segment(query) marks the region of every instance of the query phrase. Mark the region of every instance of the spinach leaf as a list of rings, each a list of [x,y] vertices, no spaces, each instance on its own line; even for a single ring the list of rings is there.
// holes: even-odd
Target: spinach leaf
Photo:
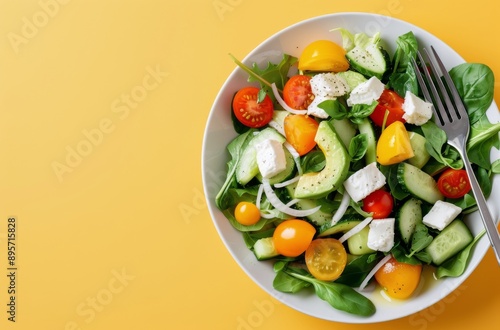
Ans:
[[[318,107],[324,110],[328,115],[334,119],[340,120],[346,118],[347,118],[348,112],[346,107],[337,99],[328,99],[318,104]]]
[[[305,282],[312,284],[318,297],[327,302],[334,308],[350,313],[363,316],[369,316],[375,314],[376,308],[373,302],[347,285],[334,282],[327,282],[318,280],[309,276],[293,272],[288,274]]]
[[[459,169],[463,167],[463,163],[459,156],[457,152],[447,144],[447,137],[445,132],[441,129],[432,121],[428,121],[428,122],[421,126],[422,132],[426,140],[425,146],[430,155],[435,159],[441,163],[447,166],[455,169]]]
[[[323,152],[319,150],[315,150],[317,151],[312,151],[302,157],[301,162],[301,166],[303,170],[304,173],[311,172],[317,172],[321,171],[324,167],[326,163],[326,161],[325,156]]]
[[[300,291],[304,288],[308,287],[312,284],[297,278],[289,274],[283,270],[277,271],[277,273],[273,281],[273,288],[281,292],[290,293],[295,293]]]
[[[230,196],[228,193],[229,188],[236,186],[236,180],[235,176],[236,168],[241,156],[244,149],[246,147],[253,136],[253,130],[250,130],[240,135],[239,135],[228,144],[227,149],[229,153],[231,158],[227,164],[227,174],[226,179],[220,190],[216,196],[215,202],[217,206],[220,210],[224,210],[228,208],[231,203]]]
[[[396,41],[397,46],[392,63],[393,70],[389,78],[389,84],[399,95],[404,97],[407,90],[418,96],[418,83],[413,65],[411,63],[411,58],[415,58],[418,48],[418,44],[413,32],[409,32],[398,37]]]
[[[351,109],[352,110],[348,112],[348,117],[352,122],[356,124],[360,124],[365,118],[372,114],[374,110],[378,104],[378,101],[373,101],[370,105],[364,104],[354,104]]]
[[[479,233],[469,245],[456,255],[450,259],[446,261],[436,269],[436,278],[451,277],[457,277],[463,274],[468,263],[470,258],[471,252],[473,248],[479,240],[485,233],[485,229]]]
[[[486,112],[493,100],[494,90],[494,75],[491,69],[487,65],[476,63],[463,63],[451,69],[449,73],[467,109],[469,116],[471,125],[474,125]]]
[[[415,229],[415,230],[412,236],[410,251],[409,257],[413,256],[424,249],[432,242],[433,238],[429,233],[428,229],[427,225],[426,227],[423,223],[417,223]]]
[[[492,181],[490,177],[489,172],[485,169],[481,167],[474,167],[474,169],[475,175],[485,198],[488,198],[491,193],[492,189]]]
[[[500,122],[492,125],[486,115],[484,115],[472,125],[469,138],[467,144],[467,153],[470,161],[486,169],[491,169],[490,156],[491,147],[500,148],[500,140],[499,136],[500,128]]]
[[[396,200],[402,200],[410,195],[402,186],[399,182],[397,176],[398,168],[398,164],[393,165],[385,166],[380,166],[380,170],[385,176],[390,189],[391,193]]]
[[[492,173],[496,174],[500,174],[500,159],[495,160],[492,164],[491,169]]]
[[[352,138],[349,144],[348,150],[349,154],[351,157],[351,161],[355,162],[363,158],[366,153],[368,146],[368,141],[367,134],[363,133],[361,133]]]
[[[380,255],[376,253],[370,254],[365,254],[355,258],[348,263],[345,268],[341,275],[335,282],[347,285],[353,287],[359,287],[368,274],[371,270],[377,263],[380,259]]]

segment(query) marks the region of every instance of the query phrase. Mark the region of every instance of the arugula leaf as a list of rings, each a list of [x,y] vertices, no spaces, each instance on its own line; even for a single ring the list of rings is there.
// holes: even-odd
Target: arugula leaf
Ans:
[[[500,140],[499,136],[500,128],[500,122],[492,125],[486,115],[484,115],[472,125],[469,138],[467,144],[467,153],[470,161],[488,170],[491,168],[490,157],[490,152],[492,147],[499,149],[500,147]]]
[[[411,91],[413,94],[418,95],[418,83],[413,65],[411,63],[411,58],[416,58],[416,54],[418,49],[418,43],[412,31],[409,32],[398,37],[396,41],[397,47],[392,62],[393,70],[389,79],[389,84],[399,95],[404,96],[407,91]]]
[[[485,229],[479,233],[469,245],[456,255],[450,259],[446,261],[436,269],[436,278],[451,277],[457,277],[463,274],[468,263],[470,258],[471,252],[473,248],[479,240],[485,233]]]
[[[473,125],[482,118],[493,101],[494,91],[494,75],[491,69],[487,65],[476,63],[463,63],[451,69],[449,73],[467,109],[469,116],[471,125]]]

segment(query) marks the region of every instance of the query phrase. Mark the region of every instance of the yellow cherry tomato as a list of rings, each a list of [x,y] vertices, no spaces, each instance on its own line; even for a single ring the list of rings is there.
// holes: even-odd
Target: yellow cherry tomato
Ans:
[[[422,269],[422,265],[413,265],[396,261],[393,257],[388,262],[381,267],[375,274],[375,279],[384,289],[389,296],[398,299],[405,299],[411,296],[417,287],[419,283]]]
[[[258,222],[261,218],[260,214],[260,210],[258,209],[256,205],[250,202],[241,202],[237,204],[234,212],[235,218],[240,224],[249,226],[254,224]]]
[[[378,163],[382,165],[389,165],[401,162],[414,156],[414,153],[410,141],[409,135],[403,123],[399,121],[395,121],[383,130],[377,143],[376,151]]]
[[[331,238],[326,238],[322,239],[316,239],[311,242],[305,253],[305,259],[306,265],[309,271],[316,279],[326,281],[333,281],[340,277],[347,263],[347,254],[343,245],[339,240]]]
[[[346,52],[341,46],[329,40],[317,40],[306,46],[299,57],[298,68],[303,71],[322,71],[337,72],[346,71],[349,67],[349,63],[345,56]]]
[[[313,238],[317,230],[308,222],[304,220],[294,219],[286,220],[279,224],[276,228],[273,235],[273,242],[278,253],[284,256],[291,257],[296,257],[302,254],[307,249]]]

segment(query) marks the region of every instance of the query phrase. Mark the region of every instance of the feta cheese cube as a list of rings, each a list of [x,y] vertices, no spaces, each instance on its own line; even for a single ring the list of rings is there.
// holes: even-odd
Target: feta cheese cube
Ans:
[[[394,236],[395,218],[388,218],[384,219],[379,219],[371,221],[369,228],[367,245],[370,249],[378,251],[387,252],[391,250],[394,245]]]
[[[272,139],[265,139],[255,145],[256,153],[257,164],[261,175],[265,178],[270,178],[284,170],[286,167],[286,158],[282,143],[276,140]]]
[[[309,105],[307,109],[307,114],[313,116],[324,119],[328,118],[329,115],[321,108],[317,106],[322,102],[333,98],[324,96],[318,95],[316,95],[314,99]]]
[[[432,104],[421,99],[410,91],[407,91],[405,95],[404,102],[402,107],[404,112],[403,119],[405,119],[407,123],[414,124],[419,126],[425,124],[432,116]]]
[[[378,169],[375,162],[373,162],[351,175],[344,183],[344,187],[354,201],[357,202],[363,199],[374,191],[379,189],[383,187],[386,183],[386,179],[382,172]]]
[[[429,212],[423,218],[423,223],[429,227],[442,231],[449,224],[459,215],[462,210],[461,208],[451,203],[443,201],[438,200],[433,206]]]
[[[349,86],[344,78],[336,74],[332,73],[321,73],[317,74],[311,78],[310,82],[312,93],[316,96],[321,96],[333,98],[341,96],[347,94],[350,90]]]
[[[350,95],[347,101],[348,106],[352,106],[356,104],[365,104],[369,105],[380,98],[381,95],[385,88],[385,85],[376,77],[372,77],[364,82],[359,84],[352,90]]]

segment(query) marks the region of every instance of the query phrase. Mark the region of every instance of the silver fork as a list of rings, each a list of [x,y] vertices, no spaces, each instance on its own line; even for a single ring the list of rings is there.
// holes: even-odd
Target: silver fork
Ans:
[[[435,123],[446,132],[448,140],[448,144],[456,148],[463,161],[465,169],[468,175],[471,186],[483,223],[499,264],[500,264],[500,236],[498,232],[494,221],[489,210],[484,196],[473,171],[466,150],[466,144],[470,129],[469,118],[466,109],[452,80],[434,48],[431,46],[431,53],[424,49],[429,65],[428,69],[422,55],[417,51],[417,56],[420,63],[420,68],[413,58],[412,63],[415,69],[418,82],[426,101],[433,104],[434,116]],[[424,71],[425,81],[421,73]]]

